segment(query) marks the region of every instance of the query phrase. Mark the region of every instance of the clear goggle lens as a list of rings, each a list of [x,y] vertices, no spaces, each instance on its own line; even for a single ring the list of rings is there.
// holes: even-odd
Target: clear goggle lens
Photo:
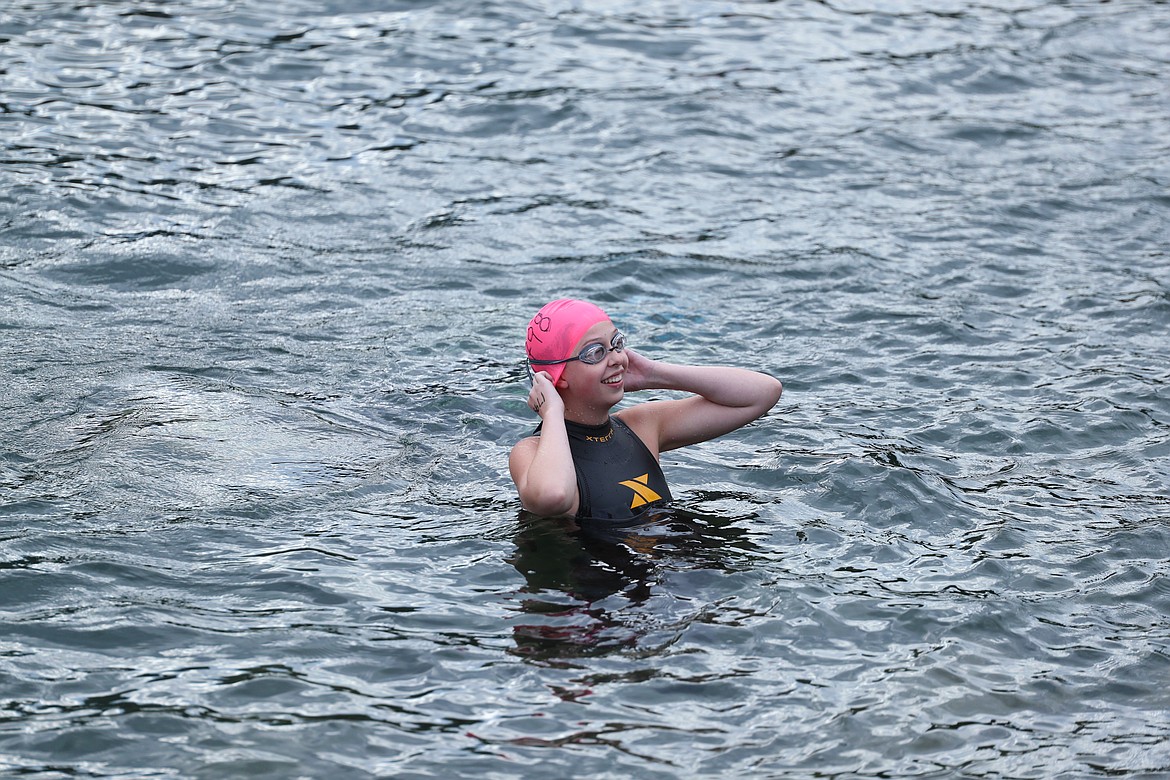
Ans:
[[[593,343],[587,346],[577,355],[570,358],[555,360],[544,360],[529,358],[526,363],[531,378],[532,372],[532,366],[543,366],[565,364],[579,359],[582,363],[593,365],[602,362],[610,351],[622,352],[626,346],[626,336],[619,331],[612,337],[609,348],[600,343]]]
[[[583,363],[592,365],[599,363],[604,360],[609,351],[622,352],[626,345],[626,336],[622,333],[618,331],[611,340],[610,344],[610,348],[606,348],[603,344],[597,343],[590,344],[579,353],[577,357]]]

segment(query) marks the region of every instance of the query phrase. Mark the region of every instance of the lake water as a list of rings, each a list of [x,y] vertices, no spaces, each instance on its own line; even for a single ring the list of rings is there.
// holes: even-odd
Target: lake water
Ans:
[[[1132,0],[580,2],[14,0],[0,14],[0,360],[6,380],[0,466],[0,775],[40,778],[252,777],[545,778],[1158,778],[1170,770],[1170,4]],[[735,434],[663,458],[678,504],[672,515],[612,539],[522,515],[505,466],[508,448],[534,426],[521,359],[524,326],[539,304],[564,295],[593,299],[654,359],[751,366],[783,379],[786,393],[771,414]]]

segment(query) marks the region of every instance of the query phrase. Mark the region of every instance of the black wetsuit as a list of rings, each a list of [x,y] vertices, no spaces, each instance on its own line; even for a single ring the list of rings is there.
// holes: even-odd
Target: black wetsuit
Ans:
[[[672,500],[665,478],[657,461],[645,445],[629,427],[615,416],[600,426],[591,426],[565,421],[576,474],[579,497],[577,519],[630,520],[650,508],[663,506]]]

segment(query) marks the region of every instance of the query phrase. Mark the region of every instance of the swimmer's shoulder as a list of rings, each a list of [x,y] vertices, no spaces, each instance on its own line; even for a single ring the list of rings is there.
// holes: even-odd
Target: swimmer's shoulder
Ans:
[[[535,432],[516,441],[513,445],[511,451],[512,455],[523,454],[530,450],[535,452],[540,440],[540,436],[539,432]]]
[[[536,456],[539,443],[539,434],[525,437],[516,442],[512,447],[508,458],[509,470],[514,481],[518,483],[519,474],[525,472]]]
[[[656,402],[652,401],[640,404],[615,412],[611,416],[619,421],[633,432],[636,436],[657,459],[659,452],[658,436],[659,424],[659,419],[657,415]]]

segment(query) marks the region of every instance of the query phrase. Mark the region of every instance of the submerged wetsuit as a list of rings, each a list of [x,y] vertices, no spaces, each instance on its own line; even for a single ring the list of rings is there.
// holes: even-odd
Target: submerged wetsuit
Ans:
[[[653,507],[659,507],[671,501],[672,497],[658,462],[645,445],[621,419],[611,416],[607,422],[597,426],[583,425],[566,420],[565,424],[576,473],[579,496],[577,519],[628,520]]]

